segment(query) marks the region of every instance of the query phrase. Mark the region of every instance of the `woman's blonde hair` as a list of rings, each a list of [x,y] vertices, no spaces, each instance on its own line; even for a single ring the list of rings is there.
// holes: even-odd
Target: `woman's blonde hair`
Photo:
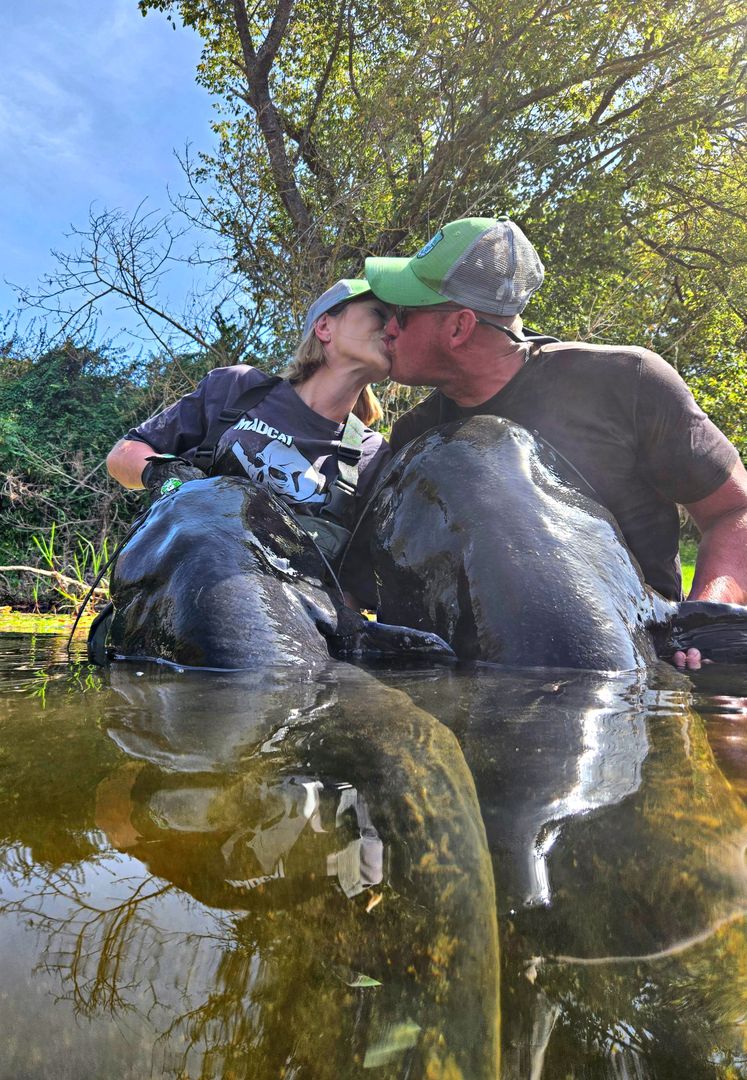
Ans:
[[[289,365],[282,373],[282,377],[293,385],[303,383],[315,373],[326,361],[323,345],[312,328],[299,344]],[[362,389],[352,411],[365,425],[369,426],[381,420],[384,414],[380,403],[369,384]],[[346,301],[331,308],[326,314],[336,316],[352,301]]]

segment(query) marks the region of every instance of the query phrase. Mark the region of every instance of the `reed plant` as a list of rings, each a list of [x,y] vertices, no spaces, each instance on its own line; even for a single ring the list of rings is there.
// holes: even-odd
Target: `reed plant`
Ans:
[[[57,549],[57,524],[53,522],[47,535],[33,534],[31,539],[41,558],[39,566],[20,564],[0,566],[0,571],[28,575],[32,577],[31,593],[35,612],[39,613],[39,599],[42,582],[46,580],[52,592],[55,609],[76,611],[109,560],[110,552],[108,537],[104,537],[98,548],[90,539],[81,534],[77,534],[75,547],[66,555]],[[95,605],[108,600],[108,580],[102,577],[94,590],[92,600]]]

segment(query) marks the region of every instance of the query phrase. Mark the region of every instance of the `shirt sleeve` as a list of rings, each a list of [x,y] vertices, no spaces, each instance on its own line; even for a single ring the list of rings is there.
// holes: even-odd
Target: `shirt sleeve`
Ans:
[[[209,375],[198,384],[196,389],[136,427],[129,430],[124,438],[130,440],[142,441],[153,447],[158,453],[169,453],[182,456],[191,450],[196,450],[207,435],[207,422],[205,404]]]
[[[696,502],[714,492],[729,476],[738,459],[738,451],[696,403],[690,390],[674,369],[659,356],[646,350],[641,350],[641,364],[636,409],[636,429],[642,471],[647,475],[651,484],[664,496],[680,504]]]

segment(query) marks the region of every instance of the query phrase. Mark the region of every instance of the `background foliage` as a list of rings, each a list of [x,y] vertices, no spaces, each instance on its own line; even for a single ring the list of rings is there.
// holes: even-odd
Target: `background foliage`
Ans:
[[[27,448],[84,478],[131,419],[178,395],[212,365],[246,360],[274,370],[286,359],[310,299],[338,277],[359,273],[366,254],[410,254],[445,221],[462,215],[510,213],[530,235],[547,265],[547,281],[527,312],[527,322],[561,337],[646,344],[665,356],[688,380],[706,409],[744,453],[747,325],[747,43],[745,7],[725,0],[511,0],[218,0],[139,0],[142,13],[194,27],[204,44],[197,76],[216,100],[214,153],[184,158],[185,192],[168,214],[101,212],[78,230],[76,247],[59,254],[57,277],[31,301],[60,317],[71,339],[81,341],[100,297],[114,292],[129,301],[162,344],[160,356],[128,363],[108,357],[67,346],[65,354],[6,356],[0,376],[0,416],[6,489],[12,474],[27,529],[43,526],[42,500],[61,498],[49,471],[31,464]],[[163,275],[187,235],[190,261],[212,264],[213,286],[184,312],[166,311],[159,299]],[[62,499],[67,522],[101,531],[103,518],[81,484]],[[387,390],[389,419],[410,401],[414,392]],[[106,513],[120,513],[106,484]]]
[[[100,551],[108,537],[117,540],[141,505],[141,495],[126,493],[109,478],[103,461],[114,441],[139,420],[160,408],[165,400],[187,391],[211,364],[198,354],[181,356],[177,361],[155,357],[131,361],[121,354],[65,341],[57,347],[36,349],[29,342],[6,341],[0,359],[0,565],[38,564],[41,545],[50,544],[55,558],[41,562],[75,574],[75,560],[88,563],[86,576],[91,579],[93,570],[90,557],[86,559],[87,539]],[[59,597],[49,581],[43,583],[22,573],[0,574],[0,598],[4,602],[32,597],[45,605]]]

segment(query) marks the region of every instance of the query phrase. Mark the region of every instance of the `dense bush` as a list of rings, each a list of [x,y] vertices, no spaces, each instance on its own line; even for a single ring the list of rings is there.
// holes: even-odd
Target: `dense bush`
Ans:
[[[125,492],[109,478],[103,460],[114,442],[134,423],[153,412],[163,403],[178,366],[154,359],[131,361],[119,354],[68,343],[34,356],[17,344],[6,346],[0,365],[0,565],[40,564],[40,548],[52,539],[58,567],[71,569],[84,537],[100,549],[107,537],[112,546],[141,504],[141,496]],[[23,574],[5,573],[0,580],[4,601],[28,599],[32,593],[33,578]],[[210,365],[192,356],[187,366],[191,375],[178,380],[172,396],[189,388]],[[55,597],[50,587],[44,587],[40,597],[48,603]]]

